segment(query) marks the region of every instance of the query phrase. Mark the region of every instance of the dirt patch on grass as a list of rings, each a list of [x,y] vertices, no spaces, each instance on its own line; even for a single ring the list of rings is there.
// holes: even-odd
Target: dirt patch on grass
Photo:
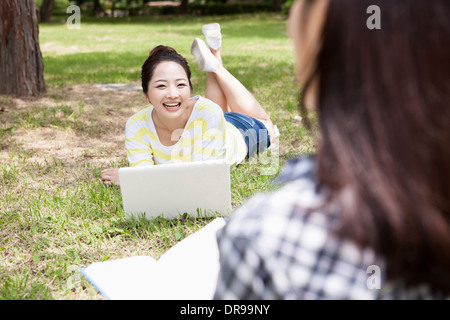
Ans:
[[[106,90],[91,84],[84,84],[61,88],[49,88],[47,93],[39,97],[26,98],[11,96],[0,96],[0,118],[1,122],[0,161],[9,157],[10,152],[17,152],[28,155],[27,160],[41,163],[49,158],[66,163],[75,163],[88,160],[96,164],[103,164],[122,159],[125,153],[124,140],[124,132],[126,120],[134,113],[146,106],[142,92],[129,90]]]

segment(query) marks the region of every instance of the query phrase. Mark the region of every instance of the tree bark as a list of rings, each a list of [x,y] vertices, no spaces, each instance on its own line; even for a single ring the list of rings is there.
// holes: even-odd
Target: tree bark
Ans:
[[[35,96],[46,91],[44,80],[43,73],[44,68],[42,60],[42,56],[39,45],[38,13],[33,0],[1,0],[0,6],[0,94],[34,95]]]
[[[51,22],[51,15],[53,10],[54,4],[54,0],[43,0],[43,1],[39,10],[40,21],[45,22]]]

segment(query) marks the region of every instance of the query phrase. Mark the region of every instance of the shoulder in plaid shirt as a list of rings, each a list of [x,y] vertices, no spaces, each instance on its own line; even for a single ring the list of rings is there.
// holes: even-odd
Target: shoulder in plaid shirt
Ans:
[[[385,283],[383,274],[384,262],[382,258],[378,258],[371,249],[360,250],[352,241],[337,238],[331,233],[337,227],[338,219],[336,214],[313,208],[320,208],[326,200],[326,190],[319,189],[314,175],[315,169],[314,158],[309,156],[287,162],[278,180],[286,184],[274,193],[256,195],[233,213],[229,222],[218,234],[221,268],[214,299],[388,299],[444,299],[443,296],[431,292],[425,285],[406,289],[400,281]]]

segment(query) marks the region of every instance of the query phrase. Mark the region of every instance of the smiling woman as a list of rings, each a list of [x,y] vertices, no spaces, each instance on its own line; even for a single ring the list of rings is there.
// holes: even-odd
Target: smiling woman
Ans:
[[[143,93],[150,106],[138,112],[127,120],[125,134],[128,163],[132,166],[163,164],[182,161],[184,162],[223,159],[228,161],[231,166],[236,166],[245,159],[261,152],[270,146],[270,139],[275,137],[273,125],[268,115],[250,92],[229,72],[223,66],[221,56],[221,45],[216,49],[208,48],[202,40],[195,38],[191,50],[201,70],[208,71],[205,97],[199,96],[191,97],[192,86],[191,81],[191,73],[186,59],[171,47],[160,45],[152,49],[142,68],[141,74]],[[102,171],[101,180],[107,184],[119,184],[118,168],[109,168]]]

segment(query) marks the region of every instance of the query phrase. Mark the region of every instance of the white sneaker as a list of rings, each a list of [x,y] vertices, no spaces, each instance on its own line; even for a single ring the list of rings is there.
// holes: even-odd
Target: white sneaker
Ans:
[[[198,64],[200,70],[210,72],[216,72],[215,63],[216,63],[216,59],[209,49],[206,45],[204,41],[196,37],[191,47],[191,52]]]
[[[219,23],[212,23],[210,24],[206,24],[202,26],[202,31],[205,37],[208,44],[211,48],[216,50],[220,48],[221,46],[222,39],[221,30]]]

